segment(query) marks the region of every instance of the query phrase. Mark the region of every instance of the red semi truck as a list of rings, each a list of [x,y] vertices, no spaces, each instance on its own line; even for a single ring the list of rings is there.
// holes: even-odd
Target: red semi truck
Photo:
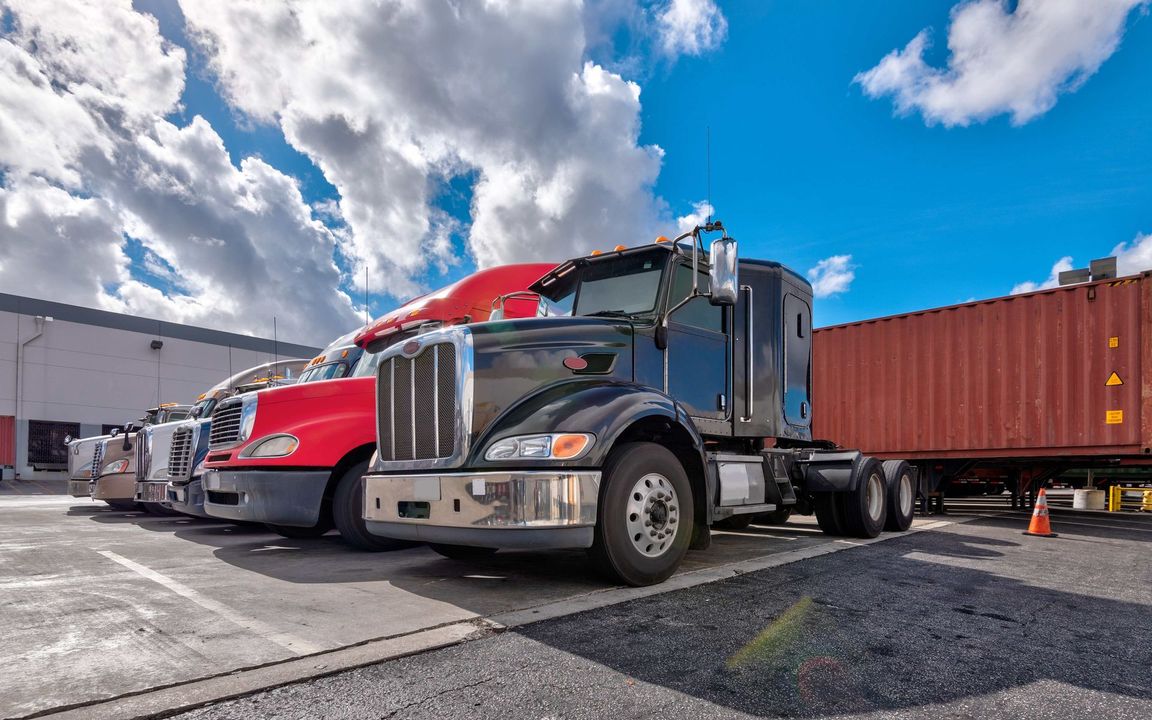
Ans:
[[[213,517],[260,522],[285,537],[317,537],[335,526],[346,542],[365,551],[397,548],[398,543],[366,533],[363,520],[361,478],[376,447],[375,412],[375,354],[385,347],[435,328],[486,321],[495,309],[507,317],[537,314],[538,298],[523,293],[532,283],[555,267],[551,264],[519,264],[483,270],[431,294],[413,300],[369,326],[355,340],[367,352],[352,369],[330,380],[262,391],[222,401],[213,419],[204,474],[205,512]],[[326,358],[312,365],[319,370],[339,359]]]
[[[823,410],[814,424],[815,432],[877,457],[908,460],[919,472],[923,505],[960,485],[1012,489],[1014,506],[1042,484],[1068,470],[1152,466],[1152,344],[1146,336],[1152,314],[1152,272],[1136,276],[1104,280],[821,328],[814,333],[814,395]]]

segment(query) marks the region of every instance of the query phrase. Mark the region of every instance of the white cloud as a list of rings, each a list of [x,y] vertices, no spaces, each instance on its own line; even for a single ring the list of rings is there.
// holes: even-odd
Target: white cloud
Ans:
[[[971,0],[954,6],[948,36],[949,60],[945,69],[927,65],[923,55],[930,42],[929,31],[920,32],[901,50],[891,51],[877,66],[854,77],[870,97],[891,96],[898,113],[904,115],[918,110],[927,122],[961,127],[1007,112],[1014,124],[1021,125],[1052,109],[1061,93],[1075,91],[1114,53],[1122,37],[1126,18],[1135,7],[1147,7],[1149,0],[1020,0],[1012,13],[1006,0]]]
[[[697,56],[716,48],[725,40],[728,22],[714,0],[669,0],[664,6],[657,10],[656,21],[662,50],[669,56],[684,55]]]
[[[652,235],[662,207],[651,192],[663,157],[658,146],[639,146],[640,87],[584,59],[583,8],[574,0],[551,2],[444,3],[419,1],[237,4],[226,0],[186,2],[186,17],[232,105],[258,120],[279,123],[290,143],[310,156],[340,192],[340,212],[351,231],[344,251],[368,265],[373,278],[386,277],[396,293],[415,292],[414,278],[427,267],[448,262],[458,253],[439,231],[430,190],[437,182],[467,173],[475,174],[466,249],[481,266],[518,260],[559,259],[611,242],[629,242]],[[427,48],[452,48],[452,52],[429,52]]]
[[[713,206],[706,201],[699,201],[693,204],[693,211],[686,215],[677,217],[676,222],[678,228],[680,232],[687,232],[698,226],[703,225],[714,212]]]
[[[1073,259],[1069,256],[1065,256],[1060,259],[1053,265],[1050,273],[1047,279],[1038,283],[1033,281],[1027,281],[1016,284],[1011,290],[1009,294],[1019,294],[1057,287],[1059,284],[1059,273],[1073,269]]]
[[[852,255],[836,255],[819,261],[816,265],[807,272],[808,278],[812,284],[814,296],[818,298],[828,297],[848,291],[855,277],[855,267],[852,263]]]
[[[295,180],[253,157],[234,167],[218,134],[199,116],[181,128],[163,118],[177,107],[183,89],[185,52],[161,39],[155,18],[134,12],[129,1],[68,4],[7,0],[13,28],[0,39],[0,162],[5,171],[0,203],[0,285],[7,291],[136,314],[254,333],[267,333],[276,314],[285,339],[319,344],[355,326],[358,317],[348,297],[337,290],[342,278],[332,259],[337,240],[304,203]],[[125,248],[128,234],[145,244],[142,266],[173,286],[166,293],[135,278]]]
[[[1110,254],[1117,257],[1117,263],[1118,275],[1122,276],[1135,274],[1152,269],[1152,234],[1138,234],[1136,238],[1130,242],[1117,245]]]

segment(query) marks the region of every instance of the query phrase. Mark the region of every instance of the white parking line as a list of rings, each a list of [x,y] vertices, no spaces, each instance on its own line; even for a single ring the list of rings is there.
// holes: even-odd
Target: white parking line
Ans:
[[[136,562],[110,551],[97,549],[97,553],[113,561],[191,601],[218,617],[225,619],[297,655],[306,655],[331,648],[317,645],[280,631],[252,618],[246,617],[227,606],[198,592],[192,588]]]

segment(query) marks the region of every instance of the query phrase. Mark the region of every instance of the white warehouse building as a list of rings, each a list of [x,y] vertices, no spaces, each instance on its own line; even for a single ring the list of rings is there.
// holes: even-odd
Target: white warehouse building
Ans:
[[[63,438],[98,435],[142,416],[144,410],[164,402],[194,403],[198,395],[237,372],[277,359],[311,358],[320,352],[318,348],[0,293],[0,472],[5,480],[63,478],[67,458]],[[348,330],[334,327],[333,338]]]

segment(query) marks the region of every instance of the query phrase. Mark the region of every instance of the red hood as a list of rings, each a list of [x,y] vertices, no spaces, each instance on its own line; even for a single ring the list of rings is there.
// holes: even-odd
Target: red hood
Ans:
[[[447,287],[412,300],[374,322],[357,335],[354,342],[362,347],[393,334],[429,322],[439,322],[447,325],[485,321],[491,313],[493,301],[502,295],[527,290],[537,280],[555,268],[555,263],[534,263],[502,266],[479,271]]]

